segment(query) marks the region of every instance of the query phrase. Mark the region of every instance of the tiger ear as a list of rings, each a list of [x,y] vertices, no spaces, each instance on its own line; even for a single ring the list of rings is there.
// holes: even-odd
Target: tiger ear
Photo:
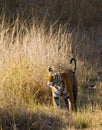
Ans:
[[[48,69],[50,73],[51,72],[54,70],[51,68]]]

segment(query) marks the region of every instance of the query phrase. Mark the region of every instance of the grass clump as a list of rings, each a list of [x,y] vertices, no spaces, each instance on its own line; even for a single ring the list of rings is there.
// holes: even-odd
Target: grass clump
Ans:
[[[89,129],[93,129],[96,128],[97,129],[101,127],[101,125],[100,125],[102,121],[100,114],[101,116],[102,114],[101,110],[99,106],[95,107],[94,108],[94,112],[91,107],[92,106],[88,106],[86,110],[86,108],[81,110],[80,112],[80,109],[78,113],[74,115],[75,123],[75,129],[87,129],[85,128]]]

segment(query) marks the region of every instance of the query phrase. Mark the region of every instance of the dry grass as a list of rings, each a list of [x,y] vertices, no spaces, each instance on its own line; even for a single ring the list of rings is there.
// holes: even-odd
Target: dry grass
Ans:
[[[39,27],[33,22],[33,26],[28,28],[24,21],[24,23],[20,23],[18,16],[11,27],[10,23],[6,24],[4,14],[0,23],[0,124],[1,129],[5,130],[6,129],[21,130],[32,129],[36,130],[40,129],[47,130],[53,129],[57,130],[63,129],[65,130],[70,129],[79,128],[91,128],[98,127],[98,121],[100,126],[101,122],[102,123],[99,116],[101,112],[100,107],[102,104],[98,102],[98,105],[95,105],[95,110],[94,115],[92,109],[88,110],[81,106],[86,104],[82,104],[83,99],[79,100],[79,112],[76,114],[73,113],[73,119],[70,114],[64,110],[56,112],[52,109],[50,104],[51,100],[51,96],[50,91],[47,85],[47,71],[49,67],[53,67],[54,69],[63,68],[73,67],[69,65],[69,61],[72,56],[72,45],[74,36],[73,32],[69,32],[65,30],[60,26],[55,33],[54,25],[50,25],[49,31],[47,31],[43,22]],[[86,77],[90,78],[95,72],[92,68],[90,69],[86,68],[84,62],[76,55],[78,69],[77,70],[77,78],[79,83],[79,87],[88,79]],[[79,98],[86,96],[81,94],[80,87],[79,89]],[[100,95],[95,99],[95,104],[100,97],[101,99]],[[81,50],[76,50],[79,55]],[[89,106],[92,102],[88,101]],[[88,36],[84,35],[83,39]],[[88,50],[91,45],[86,48]],[[39,103],[44,104],[39,106]],[[88,42],[86,43],[90,43],[90,39]],[[101,92],[96,92],[97,94]],[[80,42],[79,47],[80,49]],[[86,100],[89,98],[85,99]]]
[[[74,116],[75,120],[75,128],[78,129],[86,129],[84,128],[91,129],[97,129],[98,130],[99,127],[99,130],[102,124],[102,119],[101,118],[102,114],[102,110],[100,109],[98,108],[100,107],[95,107],[93,112],[92,110],[92,107],[88,106],[88,109],[84,109],[81,111],[77,113],[76,112]]]

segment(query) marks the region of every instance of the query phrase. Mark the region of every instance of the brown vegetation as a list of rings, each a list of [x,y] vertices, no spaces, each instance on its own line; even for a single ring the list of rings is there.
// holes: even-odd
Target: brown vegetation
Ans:
[[[34,0],[29,2],[25,0],[13,1],[11,0],[5,1],[9,3],[5,4],[1,0],[0,9],[0,129],[7,130],[11,129],[15,130],[38,129],[36,130],[43,129],[43,130],[50,129],[56,130],[79,129],[85,128],[94,129],[98,129],[102,126],[102,122],[100,118],[102,113],[102,92],[101,88],[102,84],[101,77],[99,80],[97,72],[100,70],[100,55],[99,53],[102,47],[101,36],[101,25],[100,23],[102,10],[101,5],[102,4],[101,0],[84,0],[86,1],[78,0],[77,5],[75,0],[70,0],[74,3],[64,0],[65,1],[53,0],[39,0],[41,1]],[[60,68],[65,68],[63,69],[72,68],[69,64],[69,59],[74,56],[77,61],[77,72],[76,74],[78,82],[79,89],[78,106],[78,112],[76,116],[75,113],[72,113],[72,117],[64,110],[56,112],[52,110],[51,103],[51,93],[46,83],[47,79],[47,71],[49,67]],[[94,81],[97,87],[98,88],[94,91],[82,89],[85,84],[90,81],[90,79]],[[78,27],[80,26],[90,27],[88,30],[82,30],[83,29]],[[77,27],[73,28],[66,25],[78,25]],[[95,25],[95,28],[94,28],[90,25]],[[37,123],[39,124],[39,129],[38,127]]]
[[[41,19],[41,21],[45,18],[47,22],[47,23],[51,23],[56,21],[56,19],[58,23],[73,25],[75,28],[76,24],[77,26],[86,27],[95,26],[99,26],[101,25],[102,17],[101,13],[102,11],[102,1],[100,0],[39,0],[41,1],[35,0],[28,0],[30,1],[24,0],[5,0],[0,0],[1,5],[0,8],[6,11],[6,16],[8,17],[12,17],[12,15],[16,15],[16,13],[17,11],[20,16],[25,16],[22,18],[28,19],[32,19],[32,14],[36,15],[35,16],[35,21],[38,16],[40,21]]]

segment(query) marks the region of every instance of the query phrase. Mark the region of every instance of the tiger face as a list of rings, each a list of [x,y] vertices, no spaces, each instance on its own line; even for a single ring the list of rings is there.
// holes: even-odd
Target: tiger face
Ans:
[[[61,77],[60,77],[59,73],[55,72],[52,70],[50,72],[49,70],[48,81],[48,85],[51,86],[60,86],[61,81]]]

